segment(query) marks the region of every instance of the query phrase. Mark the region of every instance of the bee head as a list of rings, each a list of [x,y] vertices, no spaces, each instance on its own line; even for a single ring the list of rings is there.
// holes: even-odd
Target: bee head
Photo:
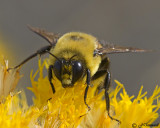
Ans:
[[[82,61],[76,60],[72,60],[72,58],[76,55],[72,56],[69,60],[61,59],[56,60],[53,67],[54,67],[53,70],[56,77],[61,81],[62,85],[64,88],[67,87],[72,87],[76,81],[80,79],[83,76],[84,68],[81,62]]]

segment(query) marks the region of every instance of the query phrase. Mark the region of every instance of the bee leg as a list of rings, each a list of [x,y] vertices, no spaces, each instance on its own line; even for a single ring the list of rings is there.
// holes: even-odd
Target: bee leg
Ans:
[[[18,68],[30,60],[38,55],[40,55],[40,56],[48,52],[48,50],[49,52],[52,46],[50,45],[48,46],[42,47],[41,49],[37,50],[38,51],[34,53],[24,60],[19,64],[16,66],[12,68],[8,68],[7,71],[11,70],[12,69],[17,69]]]
[[[108,116],[113,120],[117,121],[118,123],[122,123],[117,119],[113,118],[110,114],[110,101],[108,92],[110,84],[111,78],[110,72],[108,71],[107,70],[107,75],[106,76],[104,85],[105,93],[106,107],[106,108],[108,112]]]
[[[87,93],[90,85],[91,77],[90,71],[91,70],[87,69],[87,81],[86,79],[87,87],[85,88],[84,101],[85,105],[88,107],[88,111],[92,110],[91,109],[90,106],[86,103]]]
[[[55,89],[53,84],[52,81],[53,75],[52,77],[53,65],[50,65],[48,71],[48,77],[50,84],[51,85],[53,94],[55,93]],[[50,97],[50,99],[51,99],[51,98]]]

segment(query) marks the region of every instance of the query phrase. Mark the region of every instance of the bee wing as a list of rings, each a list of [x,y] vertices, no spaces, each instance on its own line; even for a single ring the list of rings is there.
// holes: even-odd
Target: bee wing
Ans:
[[[97,50],[102,54],[106,54],[121,53],[136,52],[148,52],[152,50],[138,49],[140,48],[128,47],[124,47],[112,44],[111,44],[107,42],[103,42],[105,41],[99,43],[103,46]]]
[[[35,33],[39,35],[50,43],[50,45],[55,45],[55,44],[60,37],[60,34],[49,32],[47,32],[43,29],[32,27],[28,25],[28,28]]]

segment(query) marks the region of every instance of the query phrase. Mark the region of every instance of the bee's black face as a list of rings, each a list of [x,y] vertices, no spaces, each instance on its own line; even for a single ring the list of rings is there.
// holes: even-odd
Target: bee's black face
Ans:
[[[67,87],[72,87],[76,81],[80,79],[82,77],[84,70],[83,66],[81,62],[77,60],[70,60],[68,61],[63,59],[60,61],[57,60],[54,65],[54,68],[53,68],[55,76],[61,81],[62,85],[64,88]]]

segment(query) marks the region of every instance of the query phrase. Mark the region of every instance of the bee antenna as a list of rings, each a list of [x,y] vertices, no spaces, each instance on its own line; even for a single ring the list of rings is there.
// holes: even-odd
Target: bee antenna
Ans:
[[[60,59],[51,53],[52,52],[47,51],[50,55],[57,59],[60,63],[62,63]]]
[[[76,56],[78,55],[73,55],[69,60],[69,61]]]

